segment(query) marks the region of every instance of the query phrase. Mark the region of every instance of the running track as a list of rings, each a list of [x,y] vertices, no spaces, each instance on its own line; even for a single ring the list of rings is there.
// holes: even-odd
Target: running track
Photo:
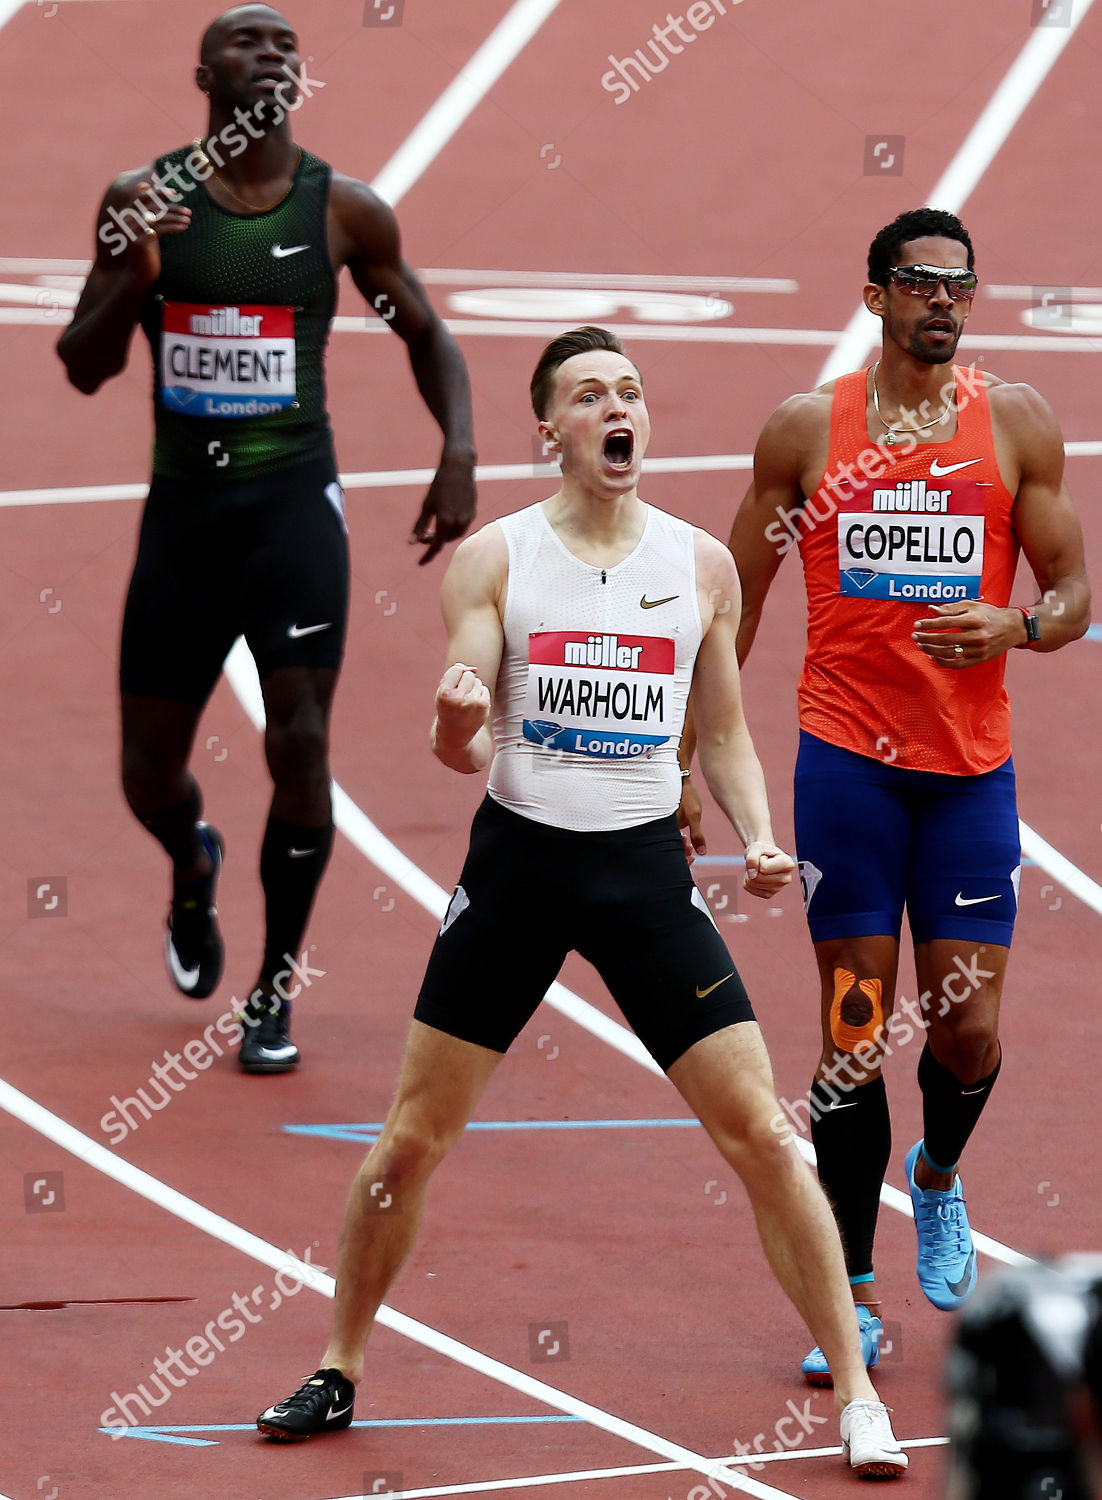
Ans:
[[[357,1428],[322,1444],[283,1449],[257,1442],[250,1418],[315,1364],[328,1307],[310,1287],[272,1306],[286,1250],[330,1266],[342,1198],[369,1123],[382,1119],[439,897],[453,883],[480,787],[440,769],[424,748],[427,707],[441,664],[437,566],[420,571],[404,540],[436,442],[399,350],[346,292],[329,359],[332,407],[353,526],[355,600],[333,752],[346,827],[310,935],[319,977],[295,1017],[306,1060],[298,1075],[254,1081],[221,1059],[111,1152],[101,1116],[147,1084],[153,1063],[201,1035],[250,975],[260,927],[254,866],[265,802],[255,727],[227,685],[210,704],[198,769],[231,851],[221,899],[231,960],[222,992],[192,1009],[167,988],[158,957],[163,871],[115,791],[114,644],[150,442],[145,354],[91,404],[66,387],[51,347],[88,247],[95,198],[114,172],[196,133],[203,122],[188,74],[207,7],[133,0],[1,6],[0,73],[19,157],[1,210],[0,327],[9,431],[1,523],[8,709],[1,763],[8,795],[0,929],[10,1001],[0,1073],[6,1430],[0,1492],[15,1498],[242,1496],[303,1500],[386,1492],[647,1500],[704,1494],[701,1470],[804,1408],[803,1335],[766,1273],[740,1189],[684,1114],[670,1087],[593,1030],[612,1010],[590,970],[573,960],[561,976],[586,1025],[545,1006],[491,1086],[472,1130],[438,1178],[422,1236],[375,1340]],[[666,19],[630,3],[515,5],[503,0],[411,0],[384,26],[374,4],[301,2],[292,13],[323,89],[301,111],[297,133],[313,149],[399,199],[406,249],[460,335],[475,385],[484,520],[543,496],[524,393],[537,348],[557,329],[588,317],[623,329],[643,363],[656,431],[646,497],[725,536],[757,428],[780,398],[865,353],[851,324],[870,233],[941,184],[940,204],[965,209],[989,292],[976,300],[970,353],[1051,398],[1072,448],[1068,474],[1094,551],[1102,434],[1093,375],[1102,327],[1099,207],[1071,168],[1097,136],[1102,16],[1077,0],[1073,27],[1030,27],[1030,0],[996,8],[960,0],[950,26],[919,26],[896,6],[869,28],[867,7],[743,0],[619,107],[600,79]],[[1007,1065],[965,1173],[974,1219],[998,1257],[1097,1248],[1102,1227],[1091,1157],[1100,914],[1040,867],[1027,866],[1006,1010]],[[1022,817],[1090,881],[1102,880],[1094,695],[1096,642],[1010,664]],[[943,1424],[938,1373],[949,1326],[916,1292],[911,1225],[886,1205],[878,1261],[895,1327],[880,1386],[913,1453],[909,1494],[938,1494]],[[812,961],[792,893],[772,909],[743,901],[729,934],[766,1028],[782,1096],[803,1092],[815,1057]],[[802,591],[794,563],[782,571],[745,683],[781,836],[787,838]],[[231,1307],[236,1293],[256,1319],[131,1436],[101,1433],[101,1412]],[[853,1492],[818,1395],[784,1451],[741,1481],[751,1492],[819,1500]],[[889,1065],[898,1145],[890,1182],[918,1128],[914,1047]],[[1029,327],[1033,288],[1074,288],[1074,315]],[[699,871],[723,920],[731,917],[738,870],[723,862]],[[403,870],[378,849],[357,808],[413,863]],[[429,135],[413,133],[441,97],[456,105]],[[712,855],[737,853],[712,810]],[[652,1122],[565,1129],[515,1127],[554,1122]],[[988,128],[961,151],[989,100]]]

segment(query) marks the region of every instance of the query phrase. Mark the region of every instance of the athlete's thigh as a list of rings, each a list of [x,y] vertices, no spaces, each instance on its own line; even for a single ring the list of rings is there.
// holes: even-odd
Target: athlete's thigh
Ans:
[[[583,876],[584,917],[579,926],[578,952],[594,965],[633,1030],[664,1071],[704,1036],[753,1018],[753,1012],[733,960],[689,872],[675,817],[665,827],[650,825],[636,837],[634,830],[620,843],[595,848]]]
[[[408,1131],[423,1139],[426,1135],[449,1147],[469,1119],[485,1087],[501,1059],[501,1053],[452,1036],[414,1019],[411,1023],[401,1065],[395,1097],[387,1117],[385,1132],[394,1137]]]
[[[340,668],[346,634],[349,587],[349,557],[342,491],[329,458],[312,460],[267,476],[256,484],[263,487],[263,499],[250,507],[247,523],[248,536],[240,588],[240,606],[246,638],[263,678],[284,667]]]
[[[553,868],[554,852],[536,829],[523,827],[528,821],[497,806],[488,796],[475,816],[468,855],[431,952],[415,1010],[415,1019],[448,1035],[503,1054],[525,1026],[558,973],[571,944],[560,918],[568,875],[560,879]]]
[[[813,942],[817,944],[836,939],[885,936],[899,939],[907,886],[911,821],[906,795],[905,772],[801,733],[795,777],[794,815],[797,851],[807,919]]]
[[[736,1024],[702,1038],[671,1065],[667,1075],[716,1142],[722,1144],[725,1138],[743,1139],[754,1129],[768,1126],[778,1113],[771,1066],[759,1025],[752,1023]]]
[[[217,494],[203,493],[189,484],[155,477],[145,506],[135,560],[124,609],[120,655],[120,692],[145,699],[166,699],[202,708],[217,680],[226,655],[241,627],[236,610],[235,553]]]
[[[317,667],[290,666],[278,668],[264,676],[261,681],[266,721],[269,727],[292,727],[300,725],[306,728],[327,727],[338,673],[335,667]]]
[[[124,693],[121,698],[121,736],[124,767],[139,770],[150,767],[166,770],[181,769],[187,765],[203,705],[158,697],[141,696]]]
[[[1010,946],[1016,914],[1021,857],[1013,764],[1009,759],[1003,766],[978,776],[936,776],[916,812],[908,882],[908,914],[916,945],[946,939],[966,944]]]
[[[985,1036],[997,1033],[1001,998],[1010,950],[1008,946],[976,939],[942,938],[915,945],[915,962],[920,994],[925,996],[924,1013],[935,1048],[939,1037],[947,1040],[972,1031]]]

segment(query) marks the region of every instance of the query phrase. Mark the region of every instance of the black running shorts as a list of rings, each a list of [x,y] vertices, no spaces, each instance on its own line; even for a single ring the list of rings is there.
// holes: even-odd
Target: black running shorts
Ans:
[[[629,1024],[665,1071],[692,1045],[726,1026],[754,1019],[742,981],[691,877],[675,815],[623,830],[586,833],[555,828],[520,816],[487,797],[475,815],[467,860],[433,949],[415,1011],[416,1019],[452,1036],[504,1053],[531,1017],[572,949],[594,964]]]
[[[121,691],[202,705],[210,694],[234,639],[243,633],[263,678],[282,666],[339,667],[347,622],[349,561],[343,499],[331,454],[239,483],[208,484],[154,476],[146,502],[123,622],[120,668]]]

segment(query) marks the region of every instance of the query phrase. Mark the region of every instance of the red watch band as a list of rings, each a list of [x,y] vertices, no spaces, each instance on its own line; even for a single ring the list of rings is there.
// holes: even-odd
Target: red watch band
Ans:
[[[1023,649],[1040,640],[1040,630],[1039,621],[1034,611],[1026,606],[1012,606],[1022,613],[1026,629],[1026,640],[1018,644],[1017,649]]]

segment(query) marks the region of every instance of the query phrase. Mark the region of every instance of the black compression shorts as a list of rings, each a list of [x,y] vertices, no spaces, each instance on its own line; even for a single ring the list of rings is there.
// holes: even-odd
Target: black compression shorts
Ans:
[[[332,456],[328,455],[239,483],[204,484],[154,476],[148,493],[123,620],[120,674],[121,691],[202,705],[211,692],[233,640],[243,633],[263,677],[285,666],[338,667],[342,658],[348,607],[348,551],[343,499]]]
[[[469,854],[431,955],[415,1012],[416,1019],[452,1036],[504,1053],[531,1017],[569,952],[575,950],[595,966],[633,1030],[665,1071],[692,1045],[726,1026],[754,1019],[741,979],[691,877],[675,815],[623,830],[586,833],[560,829],[522,817],[487,797],[474,817]]]

